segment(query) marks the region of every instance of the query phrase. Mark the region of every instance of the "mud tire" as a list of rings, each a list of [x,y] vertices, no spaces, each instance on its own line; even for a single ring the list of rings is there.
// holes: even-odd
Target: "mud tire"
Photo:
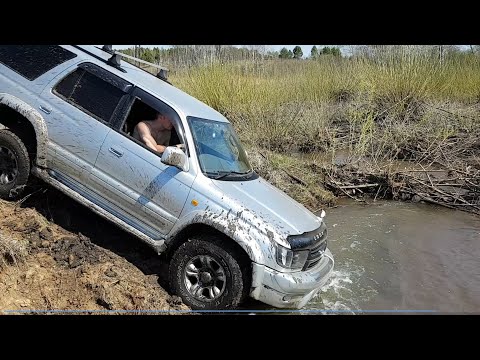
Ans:
[[[7,200],[15,200],[22,194],[29,178],[30,172],[30,158],[26,147],[17,135],[6,129],[2,129],[0,132],[0,163],[0,176],[2,176],[3,166],[9,160],[8,155],[13,153],[14,162],[15,162],[14,166],[16,169],[16,175],[13,181],[5,183],[0,182],[0,198]]]
[[[232,240],[227,239],[215,234],[208,235],[199,235],[191,238],[180,246],[174,253],[169,266],[169,275],[170,287],[173,293],[179,296],[186,305],[195,310],[215,310],[236,309],[246,296],[249,289],[248,266],[231,243]],[[200,255],[205,255],[216,262],[223,268],[225,276],[225,284],[223,292],[218,298],[201,300],[196,297],[187,289],[186,270],[188,263],[193,259]]]

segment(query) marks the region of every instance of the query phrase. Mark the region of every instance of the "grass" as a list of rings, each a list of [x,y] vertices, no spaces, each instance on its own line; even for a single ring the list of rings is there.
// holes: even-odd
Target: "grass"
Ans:
[[[174,84],[224,114],[233,124],[252,158],[252,153],[270,154],[268,164],[257,156],[253,161],[262,176],[311,208],[317,203],[331,204],[334,200],[328,193],[317,189],[319,171],[314,171],[311,162],[295,157],[297,153],[327,155],[323,157],[333,159],[336,152],[349,152],[348,162],[367,158],[373,165],[398,160],[455,162],[459,156],[478,152],[476,140],[480,135],[480,57],[468,54],[447,58],[441,65],[438,60],[420,56],[406,57],[388,57],[380,61],[326,57],[319,61],[300,60],[228,63],[175,71],[170,78]],[[306,178],[307,186],[294,182],[283,169]]]
[[[321,61],[304,60],[268,61],[257,63],[242,63],[219,65],[208,67],[195,67],[188,70],[175,73],[172,78],[175,83],[214,107],[227,106],[229,110],[236,109],[247,109],[254,104],[266,106],[277,105],[290,102],[312,102],[334,100],[345,94],[369,94],[376,98],[392,101],[410,97],[426,100],[431,99],[462,101],[470,102],[479,100],[480,92],[480,62],[478,57],[466,55],[449,59],[441,65],[437,62],[420,57],[414,57],[408,60],[391,58],[379,64],[363,59],[352,60],[343,58],[337,59],[328,57]]]
[[[192,68],[174,73],[172,80],[177,86],[221,112],[231,120],[244,142],[266,149],[287,153],[294,151],[308,152],[313,151],[331,152],[340,148],[349,148],[360,155],[373,154],[392,157],[398,149],[406,143],[456,134],[460,131],[476,131],[479,124],[480,80],[480,57],[464,55],[448,59],[442,64],[422,57],[402,58],[388,58],[380,63],[364,60],[338,59],[327,57],[322,61],[268,61],[256,63],[239,63]]]

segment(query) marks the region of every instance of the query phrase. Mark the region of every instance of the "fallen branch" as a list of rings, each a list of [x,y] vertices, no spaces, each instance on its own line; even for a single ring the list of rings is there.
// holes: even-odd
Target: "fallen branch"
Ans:
[[[419,196],[422,200],[438,205],[446,207],[451,209],[455,209],[453,206],[433,200],[433,199],[422,193],[416,192],[411,190],[404,187],[401,187],[400,190],[404,192],[410,193],[410,194]]]
[[[379,193],[381,189],[381,186],[379,186],[377,190],[376,194],[374,198],[374,202],[375,202]]]
[[[448,170],[447,169],[443,170],[437,170],[439,169],[433,170],[428,170],[412,169],[410,170],[405,170],[399,171],[399,173],[408,172],[448,172]]]
[[[357,199],[357,198],[351,195],[340,186],[330,175],[330,174],[327,173],[328,176],[331,182],[334,186],[332,187],[335,187],[339,189],[341,191],[346,195],[352,199],[356,201],[363,202],[367,204],[368,204],[368,202],[364,200]]]
[[[457,197],[452,194],[449,194],[441,190],[434,186],[431,187],[427,184],[418,179],[414,178],[411,178],[415,181],[427,187],[427,188],[431,188],[437,192],[448,197],[450,197],[461,202],[465,204],[469,204],[468,202],[461,198]],[[469,205],[476,209],[480,211],[480,208],[474,205]]]
[[[358,189],[362,188],[377,187],[381,185],[377,183],[373,183],[375,184],[363,184],[355,185],[339,186],[340,189]]]
[[[452,209],[454,209],[456,208],[452,206],[447,204],[436,201],[426,196],[420,195],[422,194],[416,194],[419,196],[425,201],[442,206]]]
[[[440,186],[445,186],[456,187],[460,187],[462,188],[467,186],[465,184],[449,183],[435,183],[435,185]],[[475,186],[477,185],[472,184]]]
[[[287,170],[283,169],[282,169],[288,176],[298,183],[299,183],[305,186],[308,186],[308,184],[304,181],[296,176],[293,176],[295,175],[289,173]]]
[[[473,183],[467,179],[464,180],[469,183],[471,185],[475,187],[480,187],[479,185]]]

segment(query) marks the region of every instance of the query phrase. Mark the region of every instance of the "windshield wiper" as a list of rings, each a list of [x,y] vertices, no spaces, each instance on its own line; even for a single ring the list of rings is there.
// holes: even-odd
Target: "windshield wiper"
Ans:
[[[224,172],[217,172],[218,175],[214,177],[213,178],[213,179],[218,180],[226,177],[233,174],[238,175],[247,175],[252,173],[253,175],[253,170],[249,170],[251,171],[243,172],[232,171]]]

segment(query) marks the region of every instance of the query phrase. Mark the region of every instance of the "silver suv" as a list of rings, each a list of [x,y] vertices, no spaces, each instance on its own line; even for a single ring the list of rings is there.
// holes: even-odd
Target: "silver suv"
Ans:
[[[31,174],[40,178],[153,247],[159,254],[166,251],[170,259],[169,276],[171,291],[179,296],[191,308],[209,310],[235,308],[248,296],[276,307],[287,308],[302,308],[325,283],[333,270],[334,260],[326,245],[327,230],[322,215],[318,217],[257,175],[251,166],[244,150],[230,122],[218,112],[170,84],[166,79],[163,69],[156,76],[126,62],[109,45],[104,47],[67,45],[19,46],[0,46],[0,198],[12,199],[20,195]],[[168,114],[174,124],[169,147],[160,155],[133,137],[132,131],[139,121],[150,118],[157,112]]]

